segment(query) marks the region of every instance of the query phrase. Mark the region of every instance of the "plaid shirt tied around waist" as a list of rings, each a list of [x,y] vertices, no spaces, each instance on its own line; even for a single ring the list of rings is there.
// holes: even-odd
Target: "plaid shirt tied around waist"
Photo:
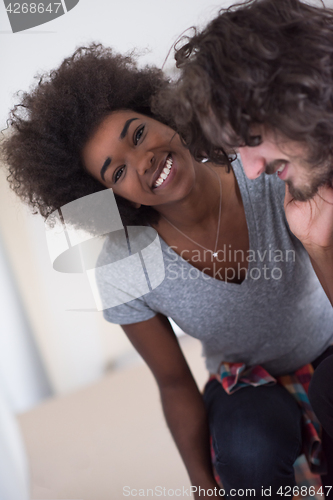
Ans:
[[[311,364],[306,365],[293,373],[274,378],[261,366],[246,367],[244,363],[234,363],[222,362],[217,373],[211,377],[216,379],[220,382],[227,393],[231,394],[247,386],[272,385],[278,383],[285,387],[288,391],[296,400],[302,410],[303,444],[302,452],[305,456],[309,466],[310,471],[315,474],[323,474],[327,471],[320,437],[321,435],[321,427],[311,407],[308,397],[308,389],[314,369]]]

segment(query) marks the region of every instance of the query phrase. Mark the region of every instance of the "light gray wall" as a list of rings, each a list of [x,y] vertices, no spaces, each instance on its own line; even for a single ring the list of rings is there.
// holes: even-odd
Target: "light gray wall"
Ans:
[[[161,67],[170,47],[180,34],[190,26],[204,23],[212,17],[221,6],[229,4],[230,0],[217,2],[204,0],[116,0],[80,0],[77,6],[66,14],[48,23],[20,33],[12,33],[3,2],[0,3],[0,19],[1,75],[0,125],[4,124],[9,110],[14,101],[12,97],[13,93],[20,89],[28,89],[36,73],[56,67],[63,58],[71,54],[77,46],[94,41],[99,41],[121,52],[131,51],[136,48],[143,53],[142,63],[153,63]]]
[[[31,84],[34,76],[37,72],[46,71],[57,66],[63,58],[71,54],[77,46],[94,41],[99,41],[121,52],[131,51],[136,48],[143,53],[142,63],[153,63],[161,67],[170,47],[182,32],[193,25],[203,25],[215,15],[219,9],[237,2],[233,0],[84,0],[80,0],[78,4],[66,14],[48,23],[20,33],[12,33],[3,2],[0,2],[0,31],[1,73],[0,88],[1,92],[0,107],[0,126],[4,126],[10,107],[14,104],[13,93],[19,90],[27,90]],[[333,7],[333,0],[326,0],[325,5]],[[320,4],[319,0],[311,0],[306,3]],[[171,56],[167,67],[173,67]]]
[[[28,410],[42,399],[52,395],[51,387],[32,334],[28,320],[21,302],[8,259],[4,248],[2,239],[0,234],[0,302],[1,306],[0,323],[0,381],[6,391],[10,408],[15,412],[22,412]]]

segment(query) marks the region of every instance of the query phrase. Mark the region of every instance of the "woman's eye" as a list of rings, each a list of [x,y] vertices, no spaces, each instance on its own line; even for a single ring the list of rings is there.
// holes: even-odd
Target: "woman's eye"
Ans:
[[[114,183],[115,183],[119,180],[122,175],[125,168],[125,165],[122,166],[115,172],[114,177]]]
[[[133,140],[135,145],[137,145],[143,134],[143,132],[145,127],[146,126],[142,125],[135,131]]]

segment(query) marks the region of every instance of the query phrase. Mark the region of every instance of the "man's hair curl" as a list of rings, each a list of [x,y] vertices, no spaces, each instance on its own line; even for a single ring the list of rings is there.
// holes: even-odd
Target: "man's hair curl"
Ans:
[[[10,133],[2,142],[2,153],[9,172],[8,181],[18,196],[46,218],[54,211],[68,203],[82,197],[106,189],[103,185],[96,180],[85,170],[81,157],[82,148],[104,118],[114,111],[129,109],[145,115],[155,117],[151,110],[150,102],[153,95],[166,85],[166,80],[161,71],[153,67],[138,68],[134,57],[117,54],[100,44],[91,44],[90,46],[78,48],[73,55],[65,59],[59,68],[39,77],[37,85],[29,92],[24,92],[19,103],[13,108],[9,119]],[[118,206],[124,224],[146,224],[159,218],[157,213],[151,206],[135,210],[127,200],[117,197]],[[90,231],[94,228],[86,227]]]
[[[179,81],[160,93],[155,107],[167,118],[172,111],[175,124],[195,157],[206,156],[219,163],[222,147],[228,152],[239,145],[255,145],[257,138],[252,137],[251,128],[253,124],[258,124],[281,133],[289,139],[306,144],[308,154],[307,161],[314,166],[332,160],[333,152],[333,10],[327,8],[310,6],[297,0],[252,0],[226,8],[200,32],[196,29],[192,37],[183,37],[175,53],[176,62],[181,71]]]

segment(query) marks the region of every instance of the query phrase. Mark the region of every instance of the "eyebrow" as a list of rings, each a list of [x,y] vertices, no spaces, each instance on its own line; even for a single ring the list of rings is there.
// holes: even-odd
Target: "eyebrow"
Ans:
[[[128,129],[130,125],[133,121],[139,119],[137,118],[131,118],[126,121],[123,129],[119,137],[120,140],[124,139],[127,133]]]
[[[109,156],[105,161],[101,169],[100,174],[101,177],[103,181],[105,181],[105,177],[104,176],[106,171],[112,160]]]
[[[134,121],[138,119],[139,118],[131,118],[126,121],[124,126],[119,137],[120,140],[123,140],[125,138],[129,128],[130,124]],[[100,171],[100,175],[103,181],[105,181],[105,173],[107,169],[111,163],[112,159],[111,157],[108,157],[105,161]]]

